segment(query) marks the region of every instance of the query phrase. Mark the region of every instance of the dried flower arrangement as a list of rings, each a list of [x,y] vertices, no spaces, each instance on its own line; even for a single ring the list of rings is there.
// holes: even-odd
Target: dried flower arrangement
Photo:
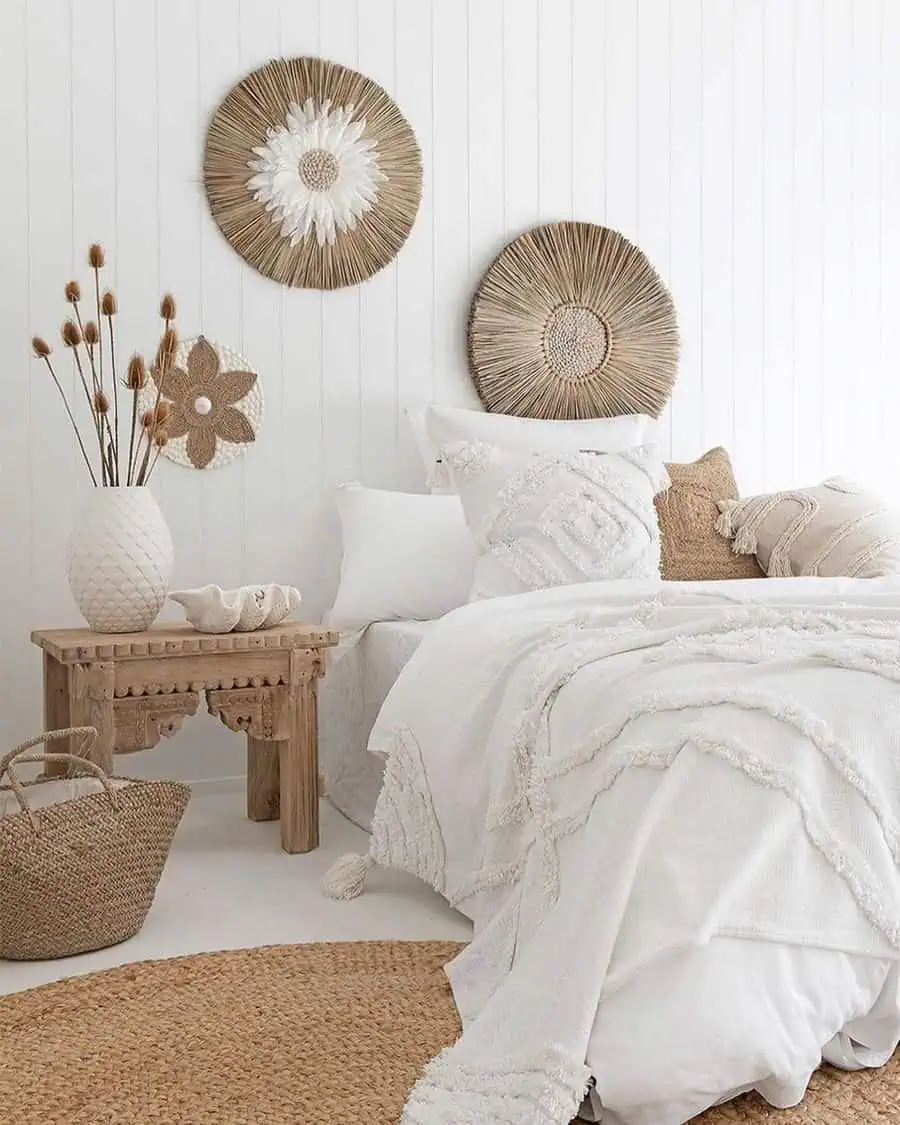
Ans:
[[[113,290],[101,292],[100,273],[106,263],[105,249],[98,243],[90,245],[87,260],[93,274],[96,319],[83,320],[81,287],[76,280],[68,281],[63,293],[74,314],[61,325],[62,344],[72,351],[76,371],[91,415],[91,427],[97,448],[96,466],[85,444],[82,431],[51,359],[52,349],[45,339],[36,335],[32,340],[34,355],[44,363],[62,400],[93,485],[99,487],[146,486],[168,440],[167,423],[172,409],[163,396],[179,341],[174,326],[177,311],[175,299],[168,293],[162,298],[159,312],[164,326],[151,371],[156,388],[154,406],[142,412],[138,408],[139,399],[150,378],[144,357],[136,353],[129,360],[121,387],[131,394],[130,426],[127,455],[123,460],[120,438],[119,396],[120,379],[117,368],[116,319],[119,304]],[[104,321],[108,353],[104,347]]]

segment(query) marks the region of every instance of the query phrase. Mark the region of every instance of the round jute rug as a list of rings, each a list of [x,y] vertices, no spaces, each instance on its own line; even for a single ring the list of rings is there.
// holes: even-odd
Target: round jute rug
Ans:
[[[460,1024],[442,966],[462,948],[455,942],[377,942],[275,946],[139,963],[46,986],[0,999],[0,1120],[23,1125],[303,1125],[397,1125],[407,1096],[428,1060],[459,1036]],[[900,1059],[882,1069],[851,1074],[826,1069],[814,1075],[804,1104],[788,1112],[773,1109],[752,1094],[696,1118],[697,1125],[894,1125],[900,1120]]]
[[[463,947],[450,942],[361,942],[263,947],[140,963],[56,983],[0,1000],[0,1121],[24,1125],[293,1125],[396,1125],[409,1092],[428,1060],[460,1035],[459,1019],[442,966]]]

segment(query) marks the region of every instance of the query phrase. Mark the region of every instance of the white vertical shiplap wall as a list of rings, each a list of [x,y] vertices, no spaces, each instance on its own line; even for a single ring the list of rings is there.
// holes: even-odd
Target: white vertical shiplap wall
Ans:
[[[680,379],[661,430],[672,457],[690,459],[717,442],[731,449],[743,490],[785,486],[844,471],[874,482],[893,476],[900,395],[898,336],[891,330],[900,302],[900,74],[900,4],[877,0],[148,0],[5,0],[0,7],[0,124],[5,159],[0,182],[0,338],[4,341],[0,422],[3,612],[0,634],[0,746],[38,727],[39,665],[25,638],[38,624],[75,622],[63,577],[62,547],[85,484],[53,389],[29,358],[28,335],[54,332],[63,312],[60,290],[92,239],[106,244],[120,301],[123,346],[150,349],[160,291],[177,293],[183,333],[204,332],[242,349],[262,373],[268,411],[261,440],[248,456],[207,475],[164,464],[155,486],[176,540],[179,585],[276,579],[299,583],[314,614],[325,608],[335,588],[340,542],[328,492],[335,482],[355,477],[376,486],[418,488],[423,484],[402,408],[431,401],[476,405],[464,362],[466,307],[479,276],[507,239],[540,221],[576,217],[613,225],[643,246],[673,289],[684,339]],[[245,266],[218,234],[207,212],[200,179],[204,132],[209,114],[234,81],[272,56],[317,53],[363,70],[393,94],[416,131],[423,151],[425,190],[418,221],[398,259],[363,286],[330,294],[284,289]],[[236,771],[239,759],[222,732],[196,722],[145,768],[215,776]]]

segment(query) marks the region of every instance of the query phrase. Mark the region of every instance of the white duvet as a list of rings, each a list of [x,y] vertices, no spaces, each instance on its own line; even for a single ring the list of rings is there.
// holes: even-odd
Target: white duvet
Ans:
[[[448,616],[430,633],[389,694],[369,746],[386,757],[385,780],[373,823],[371,857],[424,878],[475,921],[475,939],[447,969],[465,1028],[462,1038],[427,1066],[404,1111],[406,1125],[567,1125],[587,1095],[606,1121],[643,1125],[674,1125],[724,1098],[753,1086],[777,1105],[795,1103],[822,1056],[844,1066],[880,1065],[900,1038],[896,964],[900,948],[900,583],[793,579],[701,584],[597,583],[472,604]]]

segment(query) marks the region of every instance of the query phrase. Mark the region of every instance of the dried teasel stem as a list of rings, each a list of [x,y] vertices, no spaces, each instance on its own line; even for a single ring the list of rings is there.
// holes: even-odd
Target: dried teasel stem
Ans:
[[[106,453],[109,480],[111,486],[117,486],[115,456],[114,447],[111,439],[107,445],[107,455]]]
[[[173,364],[178,344],[178,336],[173,328],[167,327],[161,339],[157,350],[155,368],[155,378],[157,389],[153,410],[152,425],[147,435],[148,444],[144,454],[136,484],[145,484],[149,459],[158,426],[167,418],[170,410],[168,403],[162,402],[162,397],[166,378]]]
[[[78,329],[89,344],[88,355],[92,378],[92,388],[94,392],[100,389],[97,371],[94,356],[93,346],[88,339],[88,330],[89,326],[97,327],[93,321],[83,322],[80,311],[79,302],[81,298],[81,292],[80,287],[76,281],[72,281],[66,284],[66,296],[72,305]],[[87,391],[89,402],[91,396]]]
[[[142,419],[143,432],[146,439],[146,445],[137,478],[136,484],[141,485],[146,484],[150,473],[150,458],[158,438],[171,414],[171,409],[166,401],[158,401],[153,409],[145,412]]]
[[[159,460],[162,450],[168,443],[168,435],[165,429],[161,429],[157,434],[154,443],[156,450],[145,477],[145,483],[149,482],[149,480]]]
[[[96,319],[99,324],[102,310],[101,301],[99,271],[105,265],[106,257],[102,245],[95,243],[90,246],[88,254],[88,262],[94,274],[96,306]],[[98,378],[100,390],[104,389],[103,352],[103,343],[101,334],[98,351],[99,359]]]
[[[76,348],[78,340],[84,336],[79,317],[78,325],[71,321],[65,321],[61,331],[61,335],[65,346]],[[88,407],[93,411],[93,395],[79,366],[80,379]],[[72,301],[76,314],[78,316],[77,302]],[[35,338],[36,342],[43,343],[39,338]],[[69,283],[70,286],[78,283]],[[35,348],[37,343],[33,342]],[[96,386],[93,393],[96,393]]]
[[[174,297],[171,293],[166,293],[161,300],[160,307],[160,317],[164,321],[166,331],[170,328],[171,322],[175,320],[177,313],[177,305]]]
[[[135,451],[135,440],[137,429],[137,410],[140,391],[146,386],[147,380],[146,366],[143,359],[140,355],[136,354],[131,357],[128,365],[126,377],[126,384],[132,393],[132,407],[126,482],[130,486],[133,482]]]
[[[46,342],[41,337],[35,337],[32,342],[35,355],[44,362],[61,397],[69,419],[72,426],[81,452],[94,486],[97,487],[97,479],[86,450],[79,428],[69,405],[67,397],[56,374],[50,359],[50,349]]]
[[[136,470],[135,485],[140,486],[144,484],[150,455],[153,444],[152,434],[155,424],[155,408],[144,412],[141,421],[141,435],[138,442],[138,454],[136,459],[139,463]],[[143,452],[141,452],[142,442],[146,443]]]
[[[95,385],[93,396],[88,389],[87,380],[81,359],[79,346],[84,340],[84,335],[79,325],[71,320],[67,320],[62,324],[61,335],[64,345],[72,350],[77,370],[92,416],[100,453],[102,484],[107,484],[107,469],[104,451],[103,424],[103,418],[95,411],[95,397],[98,391]],[[85,345],[89,358],[92,350]]]
[[[109,338],[110,359],[114,406],[114,443],[115,463],[115,484],[120,485],[119,426],[118,383],[116,367],[115,348],[115,333],[113,319],[118,311],[117,300],[114,293],[108,290],[104,293],[101,306],[103,314],[106,318]]]

